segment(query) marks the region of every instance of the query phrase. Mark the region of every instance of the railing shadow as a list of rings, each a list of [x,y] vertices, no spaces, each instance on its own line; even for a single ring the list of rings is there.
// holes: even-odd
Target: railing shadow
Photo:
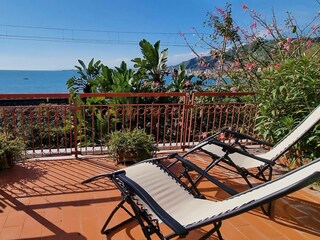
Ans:
[[[292,194],[275,201],[274,206],[272,219],[278,223],[285,226],[289,226],[293,227],[298,230],[310,233],[320,237],[320,228],[319,230],[320,222],[320,203],[317,203],[305,200],[295,196],[296,195]]]
[[[0,173],[0,186],[2,189],[12,185],[16,183],[23,184],[33,182],[37,180],[42,176],[46,174],[48,172],[44,169],[40,168],[31,164],[26,164],[25,162],[21,162],[13,167],[13,168],[5,170],[1,172]]]
[[[12,168],[1,173],[0,183],[0,187],[12,196],[19,198],[41,196],[49,196],[73,193],[78,193],[100,191],[104,191],[110,189],[114,189],[113,185],[106,181],[100,181],[85,185],[80,184],[82,181],[91,176],[105,172],[109,172],[117,170],[118,168],[102,161],[103,160],[95,160],[86,159],[82,160],[67,160],[33,161],[26,161],[23,163],[19,163]]]
[[[65,198],[68,194],[85,194],[93,192],[106,191],[115,189],[111,184],[106,181],[99,181],[90,184],[82,185],[81,182],[87,178],[93,175],[118,169],[118,168],[109,164],[102,160],[90,160],[64,160],[42,161],[27,161],[19,163],[7,171],[1,172],[0,193],[0,212],[9,215],[11,211],[22,212],[30,217],[54,234],[44,237],[24,238],[29,240],[34,239],[78,239],[83,240],[88,239],[81,234],[81,229],[77,232],[68,233],[62,228],[54,222],[52,222],[41,213],[45,209],[59,209],[65,207],[75,207],[89,206],[93,204],[121,201],[121,196],[109,197],[100,194],[97,198],[93,198],[88,195],[78,195],[83,197]]]
[[[0,195],[2,196],[14,206],[17,211],[22,211],[24,212],[49,230],[55,234],[52,236],[37,238],[39,237],[33,238],[23,238],[28,240],[35,239],[51,239],[55,237],[57,237],[60,239],[73,239],[70,237],[75,236],[77,236],[77,239],[85,240],[86,238],[79,233],[68,233],[63,230],[56,225],[45,218],[35,211],[34,209],[27,206],[19,201],[15,198],[9,195],[9,194],[2,190],[0,190]]]
[[[73,233],[68,233],[60,235],[54,235],[41,237],[23,238],[23,240],[45,240],[62,239],[71,239],[84,240],[88,239],[86,237],[82,236],[82,234],[75,232]]]

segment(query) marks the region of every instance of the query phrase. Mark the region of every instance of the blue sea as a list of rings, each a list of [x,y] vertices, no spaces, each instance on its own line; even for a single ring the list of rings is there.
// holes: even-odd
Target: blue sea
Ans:
[[[47,71],[15,70],[0,70],[0,94],[13,93],[67,93],[69,92],[67,88],[66,83],[68,79],[74,76],[78,77],[77,70],[63,70]],[[171,76],[166,76],[166,85],[172,81]],[[210,79],[206,84],[211,85],[216,81]]]
[[[74,76],[77,76],[76,70],[68,70],[46,71],[40,71],[18,70],[0,70],[0,94],[9,93],[68,93],[66,83],[68,79]]]

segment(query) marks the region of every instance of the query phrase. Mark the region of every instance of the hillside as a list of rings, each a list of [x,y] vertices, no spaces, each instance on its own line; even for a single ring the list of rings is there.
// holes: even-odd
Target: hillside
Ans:
[[[262,40],[261,38],[260,42],[254,42],[250,44],[245,45],[244,48],[249,51],[254,52],[255,57],[261,61],[268,61],[268,57],[264,49],[265,48],[269,48],[270,50],[276,47],[276,42],[273,40]],[[185,65],[187,70],[192,71],[199,71],[214,67],[217,61],[217,59],[212,59],[211,56],[204,56],[206,63],[208,63],[209,67],[201,67],[199,64],[199,59],[196,57],[173,66],[168,67],[171,69],[178,69],[179,65],[183,64]],[[234,59],[235,55],[235,50],[231,47],[226,53],[227,58],[226,56],[227,61],[231,61]],[[315,48],[319,48],[320,38],[314,38],[313,37],[312,42],[317,43],[312,47]],[[261,45],[264,45],[264,48],[261,47]]]
[[[207,67],[201,67],[199,64],[199,60],[196,56],[195,58],[190,59],[179,64],[172,66],[168,67],[171,69],[178,69],[179,67],[179,65],[185,65],[186,69],[190,71],[203,70],[207,69]],[[205,61],[209,63],[211,65],[209,66],[214,66],[216,59],[215,61],[209,56],[204,56]]]

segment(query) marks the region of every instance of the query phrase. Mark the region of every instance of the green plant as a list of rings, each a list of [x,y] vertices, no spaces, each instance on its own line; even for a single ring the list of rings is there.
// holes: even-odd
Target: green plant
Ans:
[[[217,79],[217,85],[222,83],[221,79],[225,76],[230,78],[233,89],[238,90],[252,91],[256,93],[254,100],[259,109],[256,126],[256,133],[273,142],[277,142],[289,132],[312,110],[320,103],[319,93],[320,89],[319,80],[320,45],[319,40],[320,26],[316,23],[320,17],[318,13],[304,26],[299,26],[298,21],[289,12],[282,26],[280,25],[273,12],[271,20],[267,20],[258,12],[242,4],[242,9],[247,12],[252,20],[250,27],[242,27],[233,21],[231,4],[227,3],[225,9],[217,7],[215,11],[208,13],[208,18],[205,22],[205,26],[209,27],[212,32],[209,36],[203,36],[195,31],[199,38],[202,45],[209,48],[211,57],[214,61],[211,75]],[[293,148],[290,157],[293,163],[297,161],[301,162],[320,156],[319,127],[316,127],[308,136]],[[197,53],[201,65],[210,67],[208,60]],[[195,52],[195,48],[190,45],[192,51]]]
[[[81,66],[75,66],[75,69],[76,67],[78,71],[77,73],[81,76],[79,77],[74,77],[70,78],[67,82],[67,86],[71,93],[72,92],[76,92],[74,93],[82,92],[86,93],[97,92],[96,86],[97,76],[100,74],[102,65],[100,60],[96,62],[95,63],[93,58],[92,58],[87,67],[84,62],[82,60],[78,60]]]
[[[257,119],[257,133],[272,142],[277,142],[289,132],[311,112],[314,108],[318,106],[320,102],[320,98],[319,93],[320,89],[319,82],[320,74],[319,70],[320,65],[308,56],[304,56],[296,59],[290,59],[284,62],[280,66],[271,68],[262,73],[262,78],[260,82],[260,90],[256,92],[256,97],[259,104],[259,111]],[[318,157],[320,153],[320,148],[319,131],[316,127],[301,143],[297,144],[292,152],[291,157],[292,161]]]
[[[179,65],[179,69],[173,69],[172,74],[172,82],[168,85],[167,90],[169,92],[189,92],[202,91],[205,89],[206,79],[204,78],[199,78],[195,81],[192,81],[195,76],[192,74],[188,75],[187,72],[186,68],[184,64],[180,64],[182,65]]]
[[[128,129],[124,129],[126,130],[112,132],[108,145],[109,154],[117,160],[117,162],[123,162],[132,161],[137,162],[146,159],[151,158],[156,150],[159,149],[153,144],[153,140],[151,135],[146,134],[143,129],[136,129],[132,130]]]
[[[146,41],[148,40],[142,39],[139,44],[144,58],[135,58],[131,60],[134,62],[134,67],[138,69],[134,76],[137,81],[144,79],[146,80],[142,86],[143,88],[140,90],[149,90],[148,85],[150,85],[152,92],[160,92],[164,90],[164,83],[165,85],[164,76],[168,74],[167,63],[168,50],[167,48],[159,52],[160,45],[160,41],[157,41],[153,46],[150,42]]]
[[[22,152],[24,149],[24,145],[20,139],[12,139],[7,136],[3,133],[0,133],[0,170],[8,168],[13,166],[15,160],[17,160],[21,158]]]

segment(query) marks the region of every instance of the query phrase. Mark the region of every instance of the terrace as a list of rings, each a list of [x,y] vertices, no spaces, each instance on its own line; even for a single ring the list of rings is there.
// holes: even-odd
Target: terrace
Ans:
[[[107,238],[100,234],[100,230],[109,213],[121,199],[120,192],[108,181],[99,181],[89,185],[81,185],[80,182],[90,176],[103,172],[112,171],[118,168],[109,158],[100,158],[88,157],[83,159],[28,161],[18,164],[12,169],[1,173],[0,208],[0,239],[79,239],[144,239],[143,235],[138,224],[130,223],[121,231]],[[272,218],[266,217],[259,208],[224,221],[221,230],[225,239],[320,239],[319,225],[320,217],[319,204],[320,194],[309,189],[304,189],[275,201]],[[222,181],[233,186],[239,190],[244,188],[245,184],[237,175],[220,171],[217,167],[211,173]],[[216,187],[204,181],[200,185],[200,190],[211,199],[218,200],[225,198],[226,194]],[[201,167],[206,157],[197,155],[190,158]],[[197,239],[206,228],[202,228],[193,232],[187,239]],[[117,219],[126,218],[125,214],[119,214]],[[281,174],[282,170],[278,168],[275,176]],[[215,235],[210,239],[216,239]]]
[[[86,125],[79,124],[94,118],[92,108],[102,110],[105,106],[40,105],[38,106],[10,107],[0,107],[1,127],[11,131],[23,139],[28,147],[25,152],[25,157],[30,159],[18,163],[11,169],[0,172],[0,239],[122,239],[144,239],[139,226],[133,222],[115,234],[107,237],[100,234],[100,230],[109,213],[121,198],[119,191],[109,181],[100,181],[82,186],[81,181],[93,175],[118,169],[125,166],[115,164],[108,156],[102,155],[106,150],[102,145],[90,140],[93,129],[92,120]],[[132,104],[108,106],[106,112],[111,113],[111,107],[118,107],[113,113],[122,125],[128,127],[143,123],[145,128],[153,134],[158,145],[164,151],[181,151],[197,143],[205,133],[213,132],[224,127],[233,127],[237,129],[246,129],[251,134],[254,127],[254,107],[250,104],[229,103],[199,104],[185,99],[182,104],[170,104],[136,105]],[[320,213],[319,209],[320,193],[306,188],[275,201],[272,218],[266,217],[259,208],[224,221],[221,229],[224,239],[320,239]],[[246,189],[246,183],[236,174],[224,171],[219,168],[213,168],[210,173],[222,181],[238,190]],[[202,181],[198,188],[209,198],[218,201],[228,196],[220,189],[206,181]],[[201,167],[205,164],[207,156],[195,153],[188,158]],[[74,125],[70,128],[67,123],[74,119],[71,111],[90,112],[81,120],[73,121]],[[94,129],[98,133],[106,129],[112,130],[118,123],[109,120],[115,116],[106,115],[107,128]],[[201,233],[206,232],[206,227],[192,232],[187,239],[198,239]],[[285,169],[277,165],[274,177],[281,175]],[[155,131],[152,124],[166,123],[161,127],[162,131]],[[150,119],[149,126],[145,120],[139,123],[138,119]],[[98,139],[106,141],[102,135],[97,134]],[[121,213],[117,219],[126,218]],[[133,111],[137,107],[145,111]],[[125,114],[129,107],[131,114]],[[36,145],[38,139],[43,145]],[[217,239],[216,234],[209,239]],[[80,131],[74,131],[80,125]],[[36,123],[41,126],[36,130]],[[81,139],[74,134],[81,134]],[[167,131],[167,135],[160,134]]]

